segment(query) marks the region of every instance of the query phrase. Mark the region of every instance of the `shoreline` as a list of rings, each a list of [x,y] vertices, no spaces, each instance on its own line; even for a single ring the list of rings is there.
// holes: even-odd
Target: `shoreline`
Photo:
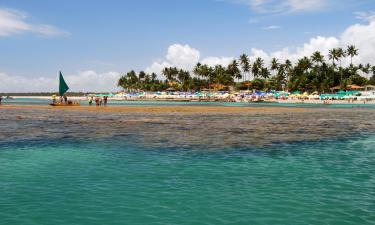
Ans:
[[[225,99],[215,98],[201,98],[203,99],[195,98],[186,98],[171,96],[166,98],[158,98],[148,97],[142,98],[136,97],[130,98],[124,99],[126,98],[109,98],[108,101],[111,102],[138,102],[136,101],[143,102],[193,102],[191,103],[200,102],[215,102],[219,103],[232,102]],[[350,105],[375,105],[375,100],[369,101],[363,102],[365,101],[358,100],[351,102],[347,100],[329,100],[307,99],[303,100],[299,99],[265,99],[264,103],[269,103],[267,102],[278,104],[317,104],[325,105],[325,101],[327,105],[333,105],[337,104],[339,105],[343,104]],[[15,96],[13,100],[22,99],[31,99],[46,100],[51,100],[51,97],[47,96]],[[87,97],[77,97],[73,96],[68,98],[73,101],[79,101],[83,102],[88,101]],[[240,102],[242,101],[237,101],[237,103],[247,103],[246,101]],[[251,103],[257,103],[255,102],[248,102]]]
[[[311,108],[307,108],[296,106],[295,107],[273,106],[262,105],[261,107],[233,106],[227,106],[213,105],[209,106],[199,105],[175,105],[155,106],[145,105],[141,106],[137,105],[127,106],[73,106],[55,107],[47,105],[0,105],[0,109],[19,110],[46,110],[56,112],[83,112],[106,113],[131,113],[154,114],[173,114],[177,113],[186,114],[267,114],[290,113],[301,113],[311,112],[324,109],[331,109],[321,107]],[[354,110],[351,108],[343,108],[339,110]],[[356,106],[355,110],[362,109],[357,107]]]
[[[303,112],[307,112],[310,110],[308,108],[296,107],[279,107],[275,106],[269,107],[254,107],[232,106],[221,106],[213,105],[215,106],[187,105],[156,106],[68,106],[60,107],[33,105],[0,105],[0,109],[7,109],[30,110],[40,110],[65,111],[77,111],[100,112],[123,113],[198,113],[196,114],[203,113],[274,113]]]

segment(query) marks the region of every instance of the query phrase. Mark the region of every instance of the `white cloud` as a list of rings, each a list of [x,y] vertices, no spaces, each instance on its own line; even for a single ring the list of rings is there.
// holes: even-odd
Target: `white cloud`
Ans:
[[[200,52],[197,50],[187,45],[173,44],[175,45],[171,45],[168,49],[168,53],[166,57],[167,60],[173,65],[180,67],[184,69],[191,69],[199,60],[200,56]]]
[[[365,24],[356,24],[349,27],[340,35],[337,37],[327,37],[319,36],[312,38],[306,43],[301,46],[286,47],[273,52],[267,52],[263,50],[255,48],[251,49],[250,58],[253,62],[258,57],[264,58],[265,63],[269,64],[272,58],[277,58],[281,62],[289,58],[292,62],[296,62],[300,58],[306,56],[310,56],[316,51],[321,52],[326,58],[328,61],[328,54],[330,49],[341,47],[345,49],[349,45],[355,45],[359,50],[359,56],[356,56],[353,60],[354,63],[358,63],[367,64],[365,63],[375,64],[375,16],[372,20]],[[193,66],[199,61],[204,64],[212,66],[219,64],[226,66],[235,58],[231,57],[207,57],[199,60],[199,51],[187,45],[182,45],[174,44],[169,47],[167,59],[160,63],[155,62],[151,66],[147,68],[146,72],[154,72],[160,75],[160,72],[164,67],[175,66],[186,69],[190,69],[192,68],[185,65]],[[343,65],[347,65],[351,61],[347,58],[342,61]],[[191,54],[190,52],[194,52],[196,54]],[[175,54],[170,54],[171,51]],[[183,51],[179,49],[186,49]]]
[[[237,3],[247,5],[254,11],[260,13],[283,13],[287,12],[310,11],[319,10],[328,6],[329,0],[223,0],[232,3]]]
[[[354,62],[359,63],[368,63],[375,64],[375,17],[366,25],[360,24],[356,24],[347,28],[341,36],[341,45],[346,46],[344,45],[354,44],[359,50],[359,56],[354,58]]]
[[[145,72],[151,74],[151,73],[155,73],[159,75],[160,75],[161,71],[165,68],[168,67],[172,67],[173,65],[167,62],[163,62],[159,63],[160,62],[155,62],[150,66],[145,69]]]
[[[232,57],[205,57],[201,62],[202,64],[206,64],[213,67],[217,65],[227,66],[236,58]]]
[[[121,75],[117,72],[99,73],[94,72],[96,71],[83,71],[76,74],[71,74],[63,75],[70,88],[69,92],[70,91],[76,92],[81,91],[85,92],[89,91],[98,92],[111,91],[115,91],[119,89],[116,86],[117,82]],[[54,92],[58,91],[58,75],[54,78],[49,77],[45,77],[29,78],[21,76],[14,76],[4,73],[0,73],[0,92]]]
[[[316,51],[320,51],[324,55],[326,60],[328,60],[328,54],[330,49],[341,47],[346,50],[348,45],[355,45],[359,50],[359,55],[353,58],[353,63],[360,63],[365,64],[369,63],[373,65],[375,64],[375,18],[373,18],[366,24],[356,24],[349,27],[340,35],[337,37],[324,37],[320,36],[313,38],[308,42],[299,47],[288,47],[272,52],[266,52],[260,49],[253,48],[251,51],[250,58],[253,62],[256,57],[260,57],[264,60],[266,64],[269,64],[272,58],[277,58],[282,62],[289,58],[292,62],[296,62],[300,58],[306,56],[310,56]],[[350,58],[348,57],[342,60],[342,64],[347,66],[350,62]]]
[[[274,30],[282,28],[281,27],[276,25],[272,25],[270,26],[262,27],[263,30]]]
[[[69,33],[58,28],[47,24],[33,24],[26,22],[27,14],[23,12],[11,9],[0,8],[0,37],[12,36],[12,35],[30,32],[46,36],[54,36],[69,35]]]
[[[362,20],[367,21],[371,21],[375,20],[375,11],[370,11],[372,12],[357,12],[353,13],[356,15],[356,18]]]
[[[174,44],[170,46],[169,45],[167,54],[164,60],[160,60],[156,62],[153,62],[150,66],[145,69],[145,72],[150,73],[155,73],[160,75],[161,71],[166,67],[177,67],[186,70],[192,70],[197,63],[199,62],[210,65],[210,66],[214,66],[219,64],[224,66],[228,65],[230,61],[234,59],[233,57],[212,57],[200,58],[201,54],[199,50],[193,48],[188,45]]]

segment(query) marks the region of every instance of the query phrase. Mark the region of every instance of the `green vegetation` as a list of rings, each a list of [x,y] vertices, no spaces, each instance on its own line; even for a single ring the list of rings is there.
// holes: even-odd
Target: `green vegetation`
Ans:
[[[281,62],[274,57],[268,65],[262,58],[256,58],[252,63],[246,54],[242,54],[238,60],[234,60],[226,67],[219,65],[212,67],[204,64],[198,63],[192,71],[187,71],[174,67],[164,68],[161,74],[165,76],[165,80],[158,80],[156,74],[149,75],[142,71],[138,75],[132,70],[118,80],[118,86],[128,90],[161,91],[170,88],[183,91],[193,90],[212,89],[218,90],[225,89],[232,87],[239,90],[247,89],[268,90],[280,90],[317,92],[328,92],[333,87],[339,86],[343,89],[352,84],[358,85],[375,84],[375,67],[369,64],[363,65],[353,65],[353,58],[358,55],[358,49],[352,45],[345,50],[341,48],[336,48],[329,51],[328,60],[319,52],[315,52],[309,57],[306,56],[300,59],[294,64],[289,60]],[[350,57],[350,65],[346,67],[342,67],[342,60],[347,57]],[[371,77],[369,80],[364,76]]]

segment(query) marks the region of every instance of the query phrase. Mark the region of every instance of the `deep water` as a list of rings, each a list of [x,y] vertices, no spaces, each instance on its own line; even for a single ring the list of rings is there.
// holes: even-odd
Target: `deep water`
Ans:
[[[372,113],[367,111],[350,112],[334,111],[296,115],[278,115],[236,116],[232,124],[215,126],[228,115],[201,115],[200,120],[193,122],[196,115],[185,115],[175,118],[168,115],[143,115],[126,115],[121,126],[115,126],[109,118],[119,119],[121,115],[108,115],[84,114],[85,119],[95,117],[97,125],[87,126],[81,117],[68,114],[60,116],[57,124],[46,111],[25,112],[4,110],[0,113],[1,132],[0,149],[0,225],[84,224],[235,224],[375,224],[375,139]],[[288,122],[302,125],[304,120],[307,126],[303,129],[292,126],[282,129]],[[324,115],[315,119],[310,121],[311,115]],[[323,130],[317,133],[311,132],[322,126]],[[55,123],[56,129],[44,130]],[[257,131],[264,135],[252,138]],[[217,137],[214,142],[206,140],[210,137]],[[286,138],[287,133],[298,138]],[[101,125],[106,132],[98,131]],[[263,142],[257,139],[271,139]],[[104,125],[97,121],[105,121]],[[133,120],[140,117],[140,121]]]

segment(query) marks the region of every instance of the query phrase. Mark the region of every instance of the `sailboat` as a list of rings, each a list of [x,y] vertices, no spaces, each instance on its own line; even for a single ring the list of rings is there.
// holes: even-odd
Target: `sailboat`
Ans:
[[[59,75],[59,94],[61,101],[56,101],[56,95],[53,96],[53,103],[49,105],[54,106],[78,106],[81,104],[78,102],[68,101],[66,95],[66,93],[69,89],[69,87],[65,81],[63,76],[61,72],[60,70]],[[65,99],[63,103],[62,99]]]

